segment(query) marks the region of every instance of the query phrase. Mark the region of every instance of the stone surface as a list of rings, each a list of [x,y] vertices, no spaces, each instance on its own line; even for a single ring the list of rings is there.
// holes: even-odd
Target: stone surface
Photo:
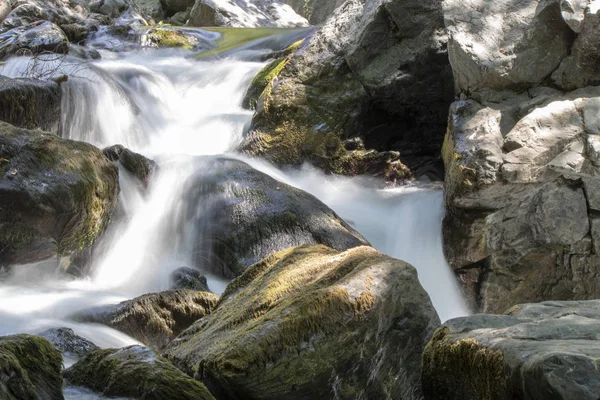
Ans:
[[[0,121],[0,265],[15,264],[35,262],[52,257],[77,253],[91,246],[106,227],[116,205],[119,188],[117,168],[95,147],[86,143],[63,139],[49,133],[21,129]]]
[[[36,22],[26,25],[20,26],[0,34],[0,59],[12,55],[27,55],[34,56],[43,53],[51,53],[64,54],[68,53],[68,45],[69,41],[66,35],[58,26],[51,22]]]
[[[45,339],[40,337],[22,334],[18,335],[0,337],[0,371],[2,371],[2,379],[0,379],[0,398],[7,400],[63,400],[62,387],[62,355]]]
[[[539,400],[551,399],[596,400],[600,395],[600,374],[596,366],[600,360],[600,301],[582,301],[578,302],[551,302],[518,305],[508,311],[507,315],[475,315],[449,321],[437,331],[423,353],[423,388],[426,399],[470,400],[489,399],[514,399]]]
[[[371,398],[418,399],[421,351],[440,321],[428,296],[418,282],[416,271],[412,266],[384,255],[369,247],[360,247],[341,252],[319,245],[292,248],[272,255],[254,265],[228,286],[214,312],[188,329],[169,345],[165,353],[179,368],[205,383],[217,398],[240,399],[316,399],[332,397],[332,392],[340,399]]]
[[[249,133],[241,148],[247,154],[264,157],[278,165],[296,165],[309,162],[329,172],[354,174],[361,172],[361,154],[349,152],[344,146],[344,140],[360,137],[366,149],[381,152],[396,150],[402,155],[401,161],[419,176],[422,169],[438,168],[441,133],[445,128],[448,107],[453,98],[452,74],[447,56],[440,1],[408,1],[352,0],[337,9],[332,17],[296,51],[270,83],[258,102]],[[405,178],[412,175],[395,171],[395,175]]]
[[[114,162],[118,162],[122,167],[136,177],[143,187],[145,188],[149,185],[150,180],[157,170],[156,162],[140,154],[133,152],[121,145],[115,145],[107,148],[103,149],[103,154],[109,159]]]
[[[80,336],[76,335],[72,329],[68,328],[52,328],[39,333],[38,335],[46,339],[58,350],[67,357],[74,358],[80,358],[91,352],[100,349],[94,343]]]
[[[217,303],[219,297],[209,292],[190,290],[175,290],[143,295],[134,299],[125,301],[115,305],[103,306],[83,311],[73,316],[77,321],[101,323],[123,332],[145,344],[158,350],[162,349],[180,333],[197,320],[209,314]]]
[[[31,129],[39,128],[43,130],[57,132],[60,119],[61,95],[61,90],[59,85],[53,81],[24,78],[11,79],[6,77],[0,76],[0,120],[5,121],[15,126]]]
[[[597,198],[600,171],[586,148],[585,138],[596,130],[596,116],[600,110],[600,88],[591,87],[564,94],[548,90],[530,91],[529,95],[513,96],[499,102],[478,102],[471,99],[453,103],[443,154],[446,165],[445,195],[448,212],[444,220],[445,252],[449,262],[462,279],[474,309],[489,312],[502,312],[516,303],[552,299],[557,300],[588,299],[600,296],[600,287],[596,283],[596,271],[600,263],[599,252],[592,250],[591,244],[595,231],[591,222],[592,215],[599,206]]]
[[[258,27],[275,27],[284,28],[303,27],[308,26],[307,20],[299,15],[288,5],[276,1],[262,0],[257,0],[250,2],[242,0],[196,0],[196,1],[191,11],[188,23],[189,26],[212,26],[253,28]]]
[[[300,15],[306,18],[311,25],[319,25],[324,23],[333,13],[333,12],[345,2],[344,0],[283,0],[284,3],[288,4]]]
[[[213,396],[209,393],[205,386],[189,377],[180,371],[163,358],[150,349],[140,346],[131,346],[120,349],[107,349],[97,350],[89,354],[63,373],[70,384],[87,387],[105,396],[116,397],[124,397],[145,400],[214,400]]]
[[[209,292],[209,290],[206,277],[202,275],[200,271],[192,268],[186,267],[182,267],[175,270],[171,273],[169,277],[171,289],[182,289],[195,290]]]
[[[222,158],[199,158],[193,174],[184,187],[182,199],[184,206],[176,213],[174,227],[193,223],[195,244],[193,264],[219,276],[231,279],[241,275],[248,267],[275,252],[291,247],[304,244],[323,244],[339,250],[369,244],[362,236],[345,222],[332,210],[315,197],[301,190],[282,183],[238,160]],[[182,235],[176,231],[172,235]]]

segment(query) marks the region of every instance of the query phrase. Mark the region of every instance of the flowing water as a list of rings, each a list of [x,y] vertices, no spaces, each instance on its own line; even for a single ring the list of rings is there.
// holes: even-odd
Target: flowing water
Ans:
[[[143,294],[168,289],[168,274],[174,269],[191,263],[194,239],[188,226],[177,217],[185,205],[182,197],[186,179],[201,165],[190,161],[190,156],[227,153],[231,156],[240,158],[277,179],[310,192],[327,204],[368,239],[378,249],[392,256],[412,263],[418,270],[421,282],[430,295],[442,320],[468,314],[442,251],[441,222],[443,215],[442,193],[440,187],[378,189],[369,179],[326,176],[307,165],[299,170],[280,170],[260,160],[248,160],[231,152],[240,140],[253,114],[240,106],[246,88],[263,63],[249,61],[248,51],[223,59],[203,61],[187,58],[181,53],[153,50],[116,55],[106,52],[102,60],[80,64],[75,60],[60,67],[76,65],[77,73],[63,86],[62,129],[64,136],[103,147],[118,144],[160,161],[160,169],[148,193],[142,192],[124,169],[120,175],[121,191],[119,201],[125,217],[107,232],[95,250],[93,273],[90,278],[67,281],[52,272],[56,269],[57,261],[52,259],[40,265],[20,266],[0,285],[0,335],[21,332],[35,333],[47,327],[67,326],[102,347],[119,347],[136,342],[130,337],[101,325],[72,322],[69,318],[74,312],[93,306],[114,303]],[[0,74],[16,77],[24,74],[30,61],[25,58],[13,58],[0,68]],[[221,293],[228,282],[208,275],[211,290]],[[202,218],[202,206],[198,204],[198,217]],[[40,278],[40,269],[51,272]]]

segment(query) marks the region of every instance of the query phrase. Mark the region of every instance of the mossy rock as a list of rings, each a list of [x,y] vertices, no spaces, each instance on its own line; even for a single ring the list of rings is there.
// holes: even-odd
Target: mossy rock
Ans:
[[[199,43],[199,39],[193,35],[187,34],[183,30],[162,25],[158,25],[149,29],[144,35],[145,40],[147,44],[156,47],[179,48],[187,50],[192,50]]]
[[[0,120],[5,121],[19,127],[33,129],[37,128],[48,131],[56,131],[60,120],[61,92],[60,86],[56,82],[27,78],[19,78],[11,79],[0,75]]]
[[[417,399],[420,392],[421,351],[440,322],[427,294],[418,282],[416,271],[412,266],[364,246],[341,252],[319,245],[297,247],[279,252],[254,265],[227,287],[213,313],[193,325],[168,346],[165,353],[179,368],[200,380],[219,398],[236,399],[322,399],[335,397],[341,399]]]
[[[0,121],[0,264],[16,264],[40,261],[57,255],[62,256],[78,253],[91,246],[107,226],[117,201],[119,188],[117,167],[104,156],[101,151],[90,144],[64,139],[49,133],[18,128]]]
[[[62,356],[45,338],[22,334],[19,335],[0,337],[0,397],[4,400],[62,400]]]
[[[187,267],[182,267],[173,271],[169,276],[169,278],[171,289],[185,289],[202,291],[209,292],[209,289],[206,277],[202,275],[202,274],[199,270]]]
[[[138,400],[215,400],[203,384],[192,379],[177,369],[173,365],[150,349],[140,346],[132,346],[120,349],[107,349],[97,350],[89,354],[63,373],[70,384],[89,388],[100,393],[104,396],[134,398]]]
[[[197,159],[196,172],[185,185],[183,202],[187,206],[176,216],[184,223],[194,222],[197,246],[194,250],[194,265],[209,269],[214,274],[231,279],[241,275],[248,267],[275,252],[291,247],[304,244],[322,244],[341,250],[368,244],[367,240],[339,217],[336,213],[311,194],[278,181],[242,162],[234,159],[205,157]],[[198,207],[202,207],[202,213],[198,216]]]
[[[209,314],[217,304],[218,296],[210,292],[183,289],[143,295],[134,299],[125,301],[115,305],[103,306],[83,311],[75,315],[74,319],[84,322],[94,322],[104,324],[132,336],[141,342],[158,350],[162,349],[179,334],[190,326],[196,321]]]

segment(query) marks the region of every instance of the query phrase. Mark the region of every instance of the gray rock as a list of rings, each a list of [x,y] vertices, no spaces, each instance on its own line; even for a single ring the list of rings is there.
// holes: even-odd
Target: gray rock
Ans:
[[[0,265],[36,262],[52,257],[75,254],[91,246],[107,226],[116,204],[119,189],[117,168],[95,147],[86,143],[63,139],[50,133],[21,129],[0,121]]]
[[[156,162],[140,154],[133,152],[121,145],[114,145],[107,148],[103,149],[103,153],[109,160],[120,163],[119,164],[137,178],[143,188],[147,188],[150,180],[157,170],[157,166]]]
[[[10,13],[0,25],[0,32],[8,30],[16,27],[30,24],[39,21],[48,21],[57,25],[62,28],[64,25],[79,24],[84,24],[90,13],[89,7],[86,0],[11,0],[12,11]]]
[[[181,267],[172,272],[169,277],[171,289],[175,290],[178,289],[184,289],[202,291],[209,292],[207,280],[199,270],[187,267]]]
[[[172,16],[179,12],[190,10],[195,4],[195,0],[160,0],[162,8],[165,12],[165,16]]]
[[[67,357],[74,358],[80,358],[91,352],[99,349],[100,348],[90,341],[80,336],[76,335],[72,329],[68,328],[52,328],[39,333],[38,335],[48,340],[53,346]]]
[[[600,394],[600,374],[595,366],[600,360],[600,301],[583,302],[551,302],[519,305],[509,311],[510,316],[496,316],[496,320],[506,319],[504,324],[478,316],[465,317],[454,321],[437,331],[423,353],[423,388],[426,399],[481,399],[485,398],[541,400],[549,399],[596,400]],[[460,326],[465,329],[456,331],[455,326]]]
[[[69,40],[63,31],[56,25],[51,22],[36,22],[26,25],[20,26],[0,34],[0,59],[10,55],[30,55],[34,56],[43,53],[49,53],[66,54],[69,49]]]
[[[147,14],[153,18],[157,21],[161,21],[165,17],[165,13],[160,0],[132,0],[136,6],[143,14]]]
[[[304,18],[300,16],[288,5],[274,1],[262,0],[257,0],[250,3],[242,0],[196,0],[191,11],[188,23],[189,26],[208,26],[241,27],[249,28],[258,27],[275,27],[284,28],[303,27],[308,26],[308,21]],[[178,11],[184,11],[186,7],[173,9],[173,14]],[[162,0],[173,3],[181,3],[182,0]]]
[[[165,355],[185,372],[204,382],[216,397],[231,399],[317,399],[332,398],[332,392],[340,399],[355,399],[361,397],[372,399],[418,399],[422,349],[440,322],[428,296],[418,282],[416,271],[412,266],[384,255],[369,247],[360,247],[341,252],[319,245],[295,247],[272,255],[251,267],[226,289],[214,313],[197,322],[168,346]]]
[[[178,335],[199,319],[209,314],[215,306],[219,297],[209,292],[190,290],[174,290],[143,295],[134,299],[125,301],[115,305],[102,306],[79,312],[72,317],[78,321],[100,323],[111,327],[127,334],[143,343],[160,351]]]
[[[335,10],[343,4],[346,0],[283,0],[284,3],[289,5],[300,15],[306,18],[311,25],[318,25],[322,24],[332,15]]]
[[[48,131],[57,132],[60,120],[61,98],[61,90],[59,85],[52,81],[27,78],[19,78],[13,79],[0,76],[0,120],[5,121],[15,126],[31,129],[37,128]]]

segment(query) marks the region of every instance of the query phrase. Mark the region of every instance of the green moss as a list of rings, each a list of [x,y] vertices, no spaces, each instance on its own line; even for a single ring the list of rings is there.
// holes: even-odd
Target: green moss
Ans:
[[[474,189],[476,182],[475,172],[470,168],[464,165],[462,158],[456,151],[456,145],[449,127],[445,137],[445,138],[442,148],[442,158],[444,162],[446,171],[445,182],[445,194],[446,198],[453,198],[461,195]]]
[[[162,26],[158,26],[150,29],[150,30],[147,34],[147,39],[154,43],[160,47],[183,48],[181,49],[189,50],[193,49],[194,45],[191,39],[176,29],[168,28]]]
[[[423,352],[423,386],[425,394],[435,398],[470,400],[493,400],[506,398],[507,377],[504,371],[504,361],[502,352],[498,350],[491,350],[481,346],[474,339],[466,339],[454,340],[451,336],[451,332],[448,328],[444,327],[437,330],[433,337]]]
[[[217,48],[213,50],[201,53],[196,58],[201,59],[207,57],[214,56],[239,47],[259,39],[269,36],[292,32],[297,29],[279,28],[232,28],[210,27],[205,27],[204,30],[221,33],[221,37],[216,42]]]
[[[259,98],[264,91],[271,85],[275,78],[283,69],[287,63],[288,59],[286,56],[272,61],[268,64],[255,76],[248,89],[243,100],[242,106],[247,109],[255,109]]]
[[[0,224],[0,243],[3,246],[9,246],[15,249],[20,249],[32,243],[37,234],[37,233],[33,228],[14,223],[8,223],[4,224]]]

